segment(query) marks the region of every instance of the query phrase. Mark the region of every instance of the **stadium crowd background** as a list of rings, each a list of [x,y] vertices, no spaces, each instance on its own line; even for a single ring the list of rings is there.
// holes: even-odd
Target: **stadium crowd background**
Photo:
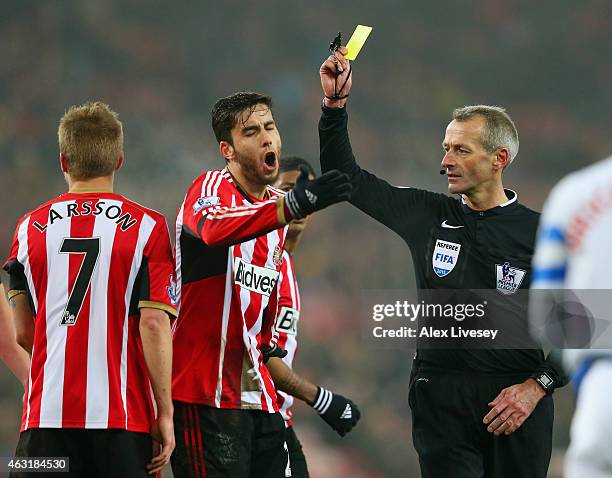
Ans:
[[[272,94],[286,154],[303,155],[318,168],[317,125],[321,92],[317,72],[332,38],[341,29],[345,42],[357,23],[373,25],[375,30],[354,66],[355,82],[350,103],[352,142],[361,165],[396,183],[445,192],[446,180],[438,174],[443,132],[454,106],[482,103],[505,105],[518,126],[521,142],[519,155],[506,174],[505,185],[518,191],[520,201],[538,211],[551,186],[566,173],[612,152],[611,103],[612,65],[610,58],[612,4],[607,0],[521,2],[506,0],[408,2],[381,0],[364,7],[350,1],[260,2],[229,0],[222,2],[149,2],[143,0],[41,1],[1,2],[0,8],[0,257],[6,258],[14,225],[23,213],[66,189],[58,167],[57,124],[66,106],[98,98],[117,110],[124,125],[126,164],[115,183],[117,191],[165,213],[171,226],[187,185],[203,170],[223,166],[210,125],[210,107],[217,98],[242,89]],[[340,440],[310,409],[297,405],[295,425],[302,440],[313,478],[344,476],[356,478],[391,478],[418,474],[417,458],[411,444],[407,387],[412,353],[408,350],[378,350],[364,345],[359,317],[360,296],[364,290],[414,288],[414,279],[408,252],[389,232],[346,204],[318,214],[307,231],[296,260],[303,299],[297,371],[355,400],[362,409],[362,421],[347,438]],[[17,441],[22,392],[6,368],[0,364],[0,456],[11,456]],[[555,447],[550,476],[559,478],[573,405],[570,386],[556,393]]]

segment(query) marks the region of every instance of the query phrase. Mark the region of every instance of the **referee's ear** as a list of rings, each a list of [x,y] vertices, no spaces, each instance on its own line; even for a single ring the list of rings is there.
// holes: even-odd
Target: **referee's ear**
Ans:
[[[493,163],[493,167],[495,171],[502,170],[509,164],[510,156],[508,149],[504,148],[498,148],[495,153],[495,159]]]

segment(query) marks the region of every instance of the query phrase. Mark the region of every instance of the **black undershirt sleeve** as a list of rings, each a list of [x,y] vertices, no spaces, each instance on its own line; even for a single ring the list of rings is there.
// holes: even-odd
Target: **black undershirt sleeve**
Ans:
[[[9,290],[28,291],[28,286],[23,265],[17,260],[13,259],[5,265],[4,269],[9,275]]]

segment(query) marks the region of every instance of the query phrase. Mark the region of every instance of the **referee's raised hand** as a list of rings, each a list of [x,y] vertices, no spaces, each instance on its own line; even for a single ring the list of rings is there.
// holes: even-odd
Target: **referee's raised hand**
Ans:
[[[346,103],[352,84],[352,80],[351,67],[348,60],[343,56],[349,51],[344,47],[340,47],[338,50],[328,56],[321,66],[320,71],[321,85],[325,96],[324,101],[325,106],[333,108],[343,107]]]

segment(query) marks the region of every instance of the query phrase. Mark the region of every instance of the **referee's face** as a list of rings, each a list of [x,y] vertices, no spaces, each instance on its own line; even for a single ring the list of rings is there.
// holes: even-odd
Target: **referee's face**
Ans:
[[[488,153],[484,148],[481,142],[481,132],[485,122],[483,117],[475,117],[468,120],[460,121],[454,120],[448,125],[443,143],[444,155],[441,164],[447,174],[449,194],[464,194],[469,195],[490,189],[501,178],[500,169],[493,167],[496,157],[495,153]]]

